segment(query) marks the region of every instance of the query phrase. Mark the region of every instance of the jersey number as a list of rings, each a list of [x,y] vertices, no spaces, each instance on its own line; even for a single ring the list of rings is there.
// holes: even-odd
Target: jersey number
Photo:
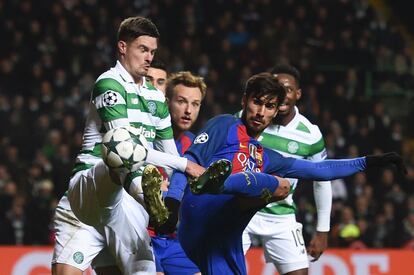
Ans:
[[[291,230],[292,235],[294,239],[295,243],[298,248],[299,244],[300,246],[304,246],[304,242],[302,234],[302,232],[301,228],[296,228],[295,230]]]

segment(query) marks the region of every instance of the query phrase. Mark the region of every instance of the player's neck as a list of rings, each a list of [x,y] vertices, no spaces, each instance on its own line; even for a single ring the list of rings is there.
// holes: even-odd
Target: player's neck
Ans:
[[[289,124],[294,118],[296,114],[296,111],[293,107],[292,111],[285,115],[277,115],[275,119],[274,118],[274,123],[280,125],[285,126]]]
[[[140,86],[144,83],[143,82],[144,77],[142,76],[138,76],[140,77],[134,78],[134,82],[139,86]]]
[[[173,125],[172,124],[173,132],[174,140],[179,140],[184,133],[185,131],[178,128],[177,126]]]

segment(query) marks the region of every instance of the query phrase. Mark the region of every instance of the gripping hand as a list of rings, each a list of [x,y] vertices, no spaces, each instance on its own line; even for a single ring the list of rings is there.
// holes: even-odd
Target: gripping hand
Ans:
[[[406,174],[407,170],[400,155],[394,152],[389,152],[387,153],[375,155],[370,155],[366,156],[366,161],[367,169],[374,168],[379,168],[391,165],[392,166],[396,167],[398,172],[402,174]]]

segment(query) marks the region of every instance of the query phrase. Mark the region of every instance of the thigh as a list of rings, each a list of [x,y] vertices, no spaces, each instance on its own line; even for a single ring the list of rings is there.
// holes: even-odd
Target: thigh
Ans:
[[[94,178],[90,176],[92,168],[86,170],[80,171],[74,175],[71,179],[69,183],[68,194],[68,199],[70,203],[70,207],[78,219],[84,223],[91,226],[99,226],[101,221],[100,216],[100,209],[97,196],[95,182]]]
[[[167,239],[168,245],[166,250],[164,259],[162,261],[163,271],[166,275],[170,274],[174,274],[191,275],[199,272],[198,267],[188,258],[177,239]]]
[[[263,243],[265,258],[266,262],[274,263],[279,272],[283,274],[295,270],[304,268],[308,268],[309,264],[305,245],[302,234],[302,224],[295,222],[286,227],[286,229],[273,236],[267,236],[263,238],[264,244]]]
[[[200,269],[201,273],[210,274],[245,274],[245,267],[244,256],[242,246],[242,233],[253,214],[249,211],[242,211],[239,207],[239,201],[232,195],[200,195],[196,196],[188,193],[191,191],[187,190],[182,202],[178,234],[179,240],[186,254]]]
[[[103,236],[94,228],[80,222],[73,213],[72,211],[57,207],[54,220],[55,234],[55,243],[52,261],[52,264],[66,264],[77,268],[83,271],[87,269],[91,264],[92,261],[105,246],[105,241]]]
[[[152,237],[151,239],[153,247],[154,256],[156,268],[156,271],[164,273],[164,268],[162,264],[163,261],[166,256],[166,253],[168,249],[168,242],[166,238],[156,237]]]
[[[114,255],[118,265],[125,274],[146,273],[155,273],[155,268],[153,252],[149,235],[147,231],[148,221],[148,215],[142,205],[138,203],[124,190],[122,197],[119,203],[113,207],[102,209],[102,218],[104,222],[103,230],[105,235],[107,245],[112,255]]]

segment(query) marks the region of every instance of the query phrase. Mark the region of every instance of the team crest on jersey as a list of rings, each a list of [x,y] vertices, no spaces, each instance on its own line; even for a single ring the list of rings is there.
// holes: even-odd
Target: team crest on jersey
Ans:
[[[157,111],[157,106],[155,102],[151,101],[149,101],[148,104],[148,108],[149,112],[153,115],[155,115]]]
[[[115,105],[118,101],[118,97],[117,93],[111,90],[109,90],[105,92],[103,96],[103,105],[107,107],[111,107]]]
[[[200,134],[194,139],[194,144],[200,144],[204,143],[208,141],[209,137],[207,133],[204,132]]]
[[[262,154],[261,154],[258,152],[256,152],[256,156],[255,154],[257,164],[259,165],[257,166],[261,166],[263,165],[263,161]]]
[[[73,259],[77,264],[81,264],[83,262],[84,258],[84,257],[83,253],[78,251],[79,252],[75,252],[73,255]]]
[[[290,141],[287,145],[287,148],[288,152],[293,154],[297,152],[299,149],[299,145],[298,143],[294,141]]]

